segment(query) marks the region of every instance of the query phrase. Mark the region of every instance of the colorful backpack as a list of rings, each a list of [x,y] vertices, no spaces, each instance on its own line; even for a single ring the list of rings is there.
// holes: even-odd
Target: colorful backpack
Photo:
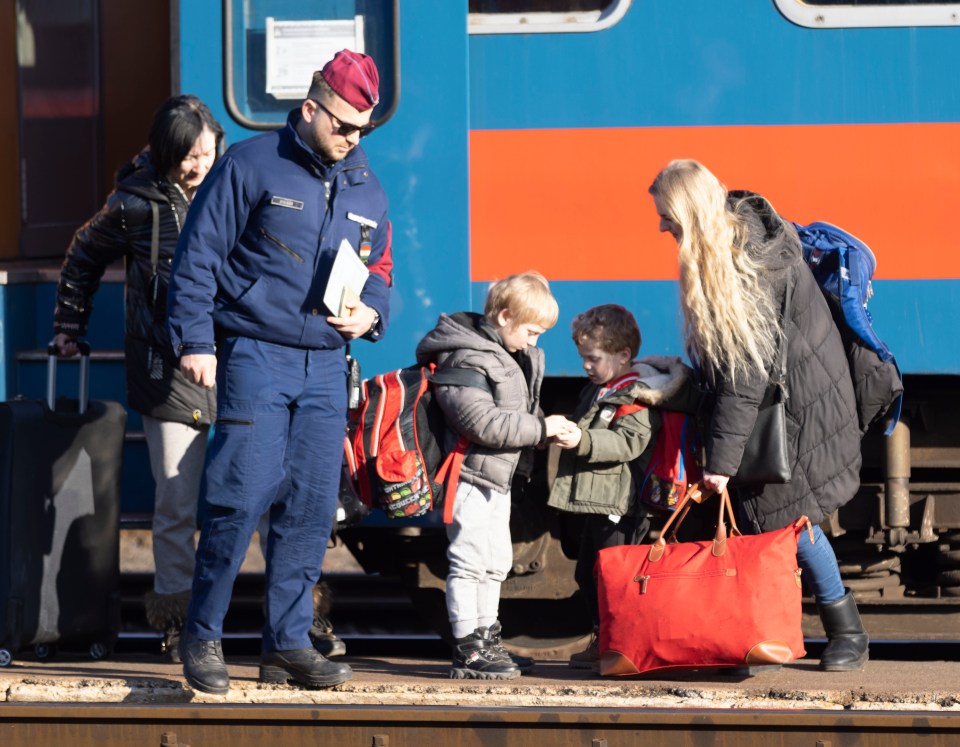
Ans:
[[[846,231],[826,222],[815,222],[805,226],[794,223],[799,235],[804,257],[824,295],[847,347],[861,422],[861,429],[864,433],[871,423],[893,407],[891,419],[885,433],[889,436],[899,419],[902,407],[902,377],[893,354],[873,329],[873,318],[866,305],[873,294],[872,279],[876,266],[876,257],[866,244]],[[863,362],[862,349],[870,350],[880,360]]]
[[[639,500],[649,507],[673,511],[686,493],[688,485],[702,481],[701,441],[695,416],[670,410],[660,410],[661,424],[646,471],[639,480]]]
[[[361,383],[361,404],[352,412],[345,441],[345,479],[366,506],[383,509],[388,518],[407,518],[421,516],[442,505],[445,495],[455,492],[461,466],[468,442],[462,436],[451,451],[445,451],[444,443],[447,427],[443,414],[433,396],[432,385],[473,386],[490,391],[486,377],[478,371],[455,368],[436,371],[434,364],[427,366],[412,366],[376,376]]]

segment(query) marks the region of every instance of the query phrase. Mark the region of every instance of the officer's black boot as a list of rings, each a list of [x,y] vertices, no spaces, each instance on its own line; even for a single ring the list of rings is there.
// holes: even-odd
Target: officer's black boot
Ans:
[[[848,590],[841,599],[830,603],[817,605],[821,619],[828,641],[821,657],[819,668],[825,671],[851,671],[861,669],[868,659],[868,636],[863,626],[852,592]]]
[[[262,653],[258,680],[265,683],[277,683],[284,684],[292,681],[308,687],[331,687],[342,683],[352,678],[352,669],[346,663],[336,663],[328,660],[311,646],[309,648]]]
[[[181,634],[179,642],[179,654],[183,664],[185,678],[192,688],[209,694],[226,694],[229,689],[229,676],[222,652],[220,641],[204,641],[184,629]]]
[[[501,658],[514,663],[522,674],[527,674],[533,669],[535,662],[533,658],[513,653],[506,649],[502,642],[502,629],[501,624],[498,619],[488,628],[488,637],[492,648],[501,654]]]
[[[492,648],[487,628],[481,627],[469,635],[455,640],[453,651],[453,662],[449,673],[450,679],[512,679],[520,676],[520,670],[511,660],[502,658],[497,650]]]

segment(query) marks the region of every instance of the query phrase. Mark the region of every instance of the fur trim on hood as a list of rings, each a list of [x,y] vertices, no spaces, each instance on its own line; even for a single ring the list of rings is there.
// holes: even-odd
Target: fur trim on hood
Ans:
[[[694,381],[693,370],[678,357],[662,356],[647,356],[636,361],[632,369],[639,374],[639,381],[633,385],[631,393],[640,402],[648,406],[662,407],[671,400],[677,397],[684,389]]]

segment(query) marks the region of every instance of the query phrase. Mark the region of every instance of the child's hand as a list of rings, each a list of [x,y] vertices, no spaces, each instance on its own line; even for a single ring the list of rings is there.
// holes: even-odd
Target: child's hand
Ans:
[[[559,448],[568,449],[576,448],[582,440],[582,431],[579,427],[575,427],[573,430],[561,433],[556,435],[552,441],[561,447]]]
[[[571,421],[564,416],[560,415],[552,415],[545,418],[545,437],[550,438],[561,433],[566,433],[575,430],[579,431],[579,428]]]

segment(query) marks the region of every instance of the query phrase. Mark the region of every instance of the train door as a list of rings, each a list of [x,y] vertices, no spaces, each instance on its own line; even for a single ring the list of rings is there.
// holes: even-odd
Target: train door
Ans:
[[[18,0],[2,27],[12,21],[16,55],[10,77],[5,66],[3,80],[13,82],[9,97],[16,105],[5,108],[1,116],[4,131],[15,133],[9,154],[18,156],[14,173],[20,178],[3,183],[3,228],[0,256],[10,258],[61,258],[73,231],[95,212],[112,186],[114,170],[144,144],[151,114],[170,92],[168,2],[109,0]]]

